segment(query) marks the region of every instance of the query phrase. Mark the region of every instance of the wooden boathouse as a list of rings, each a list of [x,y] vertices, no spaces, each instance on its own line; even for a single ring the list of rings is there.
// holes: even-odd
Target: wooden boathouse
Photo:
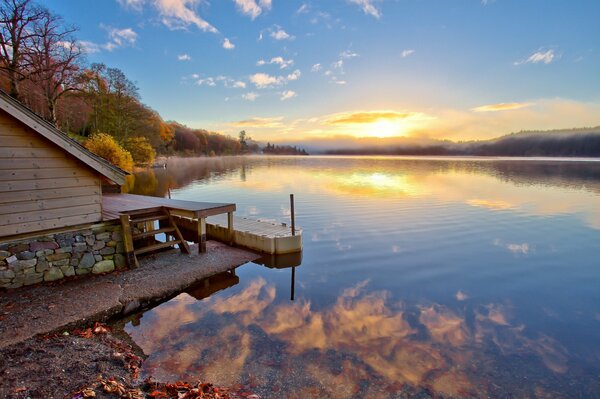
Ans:
[[[76,275],[97,274],[138,265],[138,255],[177,245],[184,252],[190,252],[186,240],[196,242],[200,252],[206,251],[206,217],[227,213],[228,230],[233,236],[233,214],[236,205],[174,200],[124,194],[119,194],[127,173],[92,153],[16,100],[0,90],[0,288],[14,288]],[[195,226],[195,234],[184,239],[173,218],[185,218],[186,222]],[[156,240],[159,234],[167,238],[163,242]]]

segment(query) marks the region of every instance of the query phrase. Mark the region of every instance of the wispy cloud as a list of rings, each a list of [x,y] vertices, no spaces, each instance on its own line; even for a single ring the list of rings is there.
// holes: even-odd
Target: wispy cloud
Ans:
[[[268,32],[270,37],[274,39],[275,40],[294,40],[295,36],[290,34],[284,30],[281,26],[277,25],[273,25],[273,26],[269,28],[264,30],[260,32],[259,40],[262,40],[263,36],[263,32]]]
[[[314,64],[311,68],[311,72],[317,72],[321,70],[322,68],[321,64],[319,63]]]
[[[504,103],[490,104],[472,108],[472,111],[479,112],[493,112],[504,111],[515,110],[525,108],[533,105],[533,103],[527,103],[513,102],[511,103]]]
[[[235,45],[227,38],[226,37],[223,41],[222,47],[225,49],[230,50],[235,48]]]
[[[278,86],[285,84],[289,81],[293,81],[299,79],[301,75],[301,70],[296,70],[285,76],[277,76],[271,75],[264,73],[257,73],[250,76],[249,79],[258,89],[263,89],[271,87]]]
[[[281,93],[281,95],[280,100],[283,101],[290,99],[297,96],[297,94],[296,92],[291,90],[288,90]]]
[[[134,45],[138,37],[137,33],[130,28],[125,28],[121,29],[115,28],[108,28],[108,32],[110,41],[115,47],[130,46]]]
[[[233,122],[229,125],[236,127],[242,127],[271,128],[279,128],[283,126],[281,122],[283,119],[283,117],[254,117],[249,119]]]
[[[279,85],[283,83],[283,78],[280,76],[274,76],[264,73],[257,73],[250,76],[249,79],[257,88],[261,89]]]
[[[308,4],[304,3],[297,9],[296,13],[299,14],[307,13],[309,11],[310,7]]]
[[[271,9],[272,5],[271,0],[259,0],[258,2],[254,0],[234,0],[240,12],[245,15],[250,17],[253,20],[260,15],[263,11],[267,11]]]
[[[170,29],[186,29],[192,24],[201,30],[214,33],[219,32],[216,28],[199,16],[196,10],[196,5],[200,2],[197,0],[154,0],[153,3],[161,18],[162,23]]]
[[[82,51],[88,53],[96,53],[102,50],[112,51],[118,48],[134,46],[137,40],[138,34],[131,28],[123,28],[121,29],[103,25],[100,26],[107,31],[108,40],[105,44],[100,44],[89,41],[80,41],[78,43]]]
[[[354,58],[359,56],[359,54],[355,52],[348,50],[341,53],[340,52],[340,57],[346,59]]]
[[[272,59],[268,61],[262,59],[258,61],[257,62],[257,66],[261,66],[269,64],[274,64],[279,65],[281,69],[285,69],[293,65],[294,61],[291,59],[287,60],[280,56],[279,56],[271,58]]]
[[[416,51],[413,49],[406,49],[402,51],[401,54],[402,57],[405,58],[413,54]]]
[[[128,8],[133,9],[137,11],[141,11],[143,7],[145,0],[117,0],[120,5],[125,8]]]
[[[351,112],[334,114],[326,118],[325,124],[332,125],[368,124],[384,120],[418,119],[427,119],[426,115],[416,112],[379,111],[357,111],[355,112]]]
[[[184,54],[178,55],[177,58],[180,61],[189,61],[191,60],[191,56],[185,53]]]
[[[374,5],[374,0],[346,0],[349,2],[358,5],[362,10],[365,14],[370,15],[374,17],[379,19],[382,15],[380,10]]]
[[[101,46],[96,43],[89,41],[79,41],[78,44],[82,52],[90,54],[99,52],[101,50]]]
[[[208,86],[213,87],[218,85],[216,84],[222,84],[224,88],[235,89],[241,89],[246,88],[246,83],[240,80],[234,79],[228,76],[221,75],[214,77],[206,77],[200,78],[199,74],[192,74],[191,78],[195,80],[195,84],[199,86]]]
[[[549,64],[556,60],[558,57],[553,48],[545,51],[540,50],[532,54],[527,58],[519,61],[514,62],[514,65],[519,65],[531,63],[536,64],[538,63]]]
[[[259,97],[259,94],[254,92],[249,92],[241,95],[241,96],[244,100],[251,101],[257,100],[255,99]]]

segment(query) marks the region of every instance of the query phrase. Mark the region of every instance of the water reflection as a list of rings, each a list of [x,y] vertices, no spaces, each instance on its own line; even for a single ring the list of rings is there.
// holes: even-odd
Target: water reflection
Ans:
[[[143,372],[160,379],[201,378],[228,385],[247,387],[265,397],[396,397],[406,395],[469,397],[597,397],[600,390],[600,271],[597,260],[600,235],[600,162],[577,162],[450,159],[290,157],[277,158],[253,157],[198,160],[171,160],[168,169],[147,171],[135,176],[131,190],[159,196],[171,191],[172,198],[237,203],[239,215],[287,222],[289,193],[296,193],[297,219],[305,234],[302,258],[264,259],[217,278],[144,314],[137,327],[130,323],[126,329],[149,356]]]
[[[361,197],[393,201],[402,198],[432,198],[500,211],[513,210],[539,215],[580,214],[590,226],[600,229],[600,209],[596,203],[600,194],[600,162],[576,162],[545,160],[516,161],[500,159],[428,159],[361,157],[354,158],[310,157],[297,158],[239,157],[218,158],[171,158],[166,169],[147,169],[129,177],[125,191],[139,194],[165,197],[181,188],[188,192],[191,185],[206,185],[226,181],[229,187],[248,188],[256,192],[274,193],[297,192],[325,193],[342,199]],[[255,216],[261,212],[253,205],[246,210],[246,216]],[[281,208],[280,218],[289,215],[289,210]]]
[[[319,307],[304,297],[293,303],[276,301],[277,288],[260,277],[247,283],[238,293],[208,298],[199,303],[186,293],[144,315],[138,328],[128,327],[127,331],[150,357],[144,363],[146,373],[158,378],[180,377],[201,378],[233,386],[245,385],[278,392],[274,397],[304,397],[300,394],[307,386],[317,390],[317,396],[340,398],[376,396],[388,397],[404,389],[428,390],[436,395],[479,397],[498,395],[535,396],[536,389],[561,396],[561,383],[582,377],[579,370],[569,370],[570,353],[550,335],[529,332],[526,324],[512,322],[510,307],[501,303],[452,308],[441,304],[410,304],[392,301],[389,291],[369,289],[368,280],[344,289],[331,306]],[[530,381],[526,385],[502,384],[515,371]],[[516,360],[520,363],[511,370],[502,370],[502,364]]]

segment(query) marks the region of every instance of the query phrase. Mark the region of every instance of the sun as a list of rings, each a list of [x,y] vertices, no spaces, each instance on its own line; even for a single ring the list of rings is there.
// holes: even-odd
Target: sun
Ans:
[[[381,119],[377,121],[370,124],[365,130],[366,135],[372,137],[383,138],[403,136],[405,135],[405,131],[404,127],[400,121],[398,120]]]

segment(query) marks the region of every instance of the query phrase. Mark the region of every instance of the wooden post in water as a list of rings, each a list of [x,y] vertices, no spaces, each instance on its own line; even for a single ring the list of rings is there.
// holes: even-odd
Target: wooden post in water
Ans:
[[[295,220],[294,199],[294,195],[290,193],[290,202],[291,224],[291,230],[292,236],[295,236]],[[291,276],[291,301],[294,301],[295,297],[295,267],[292,267]]]
[[[295,220],[294,201],[294,194],[290,194],[290,202],[291,222],[291,228],[292,236],[295,236]]]

